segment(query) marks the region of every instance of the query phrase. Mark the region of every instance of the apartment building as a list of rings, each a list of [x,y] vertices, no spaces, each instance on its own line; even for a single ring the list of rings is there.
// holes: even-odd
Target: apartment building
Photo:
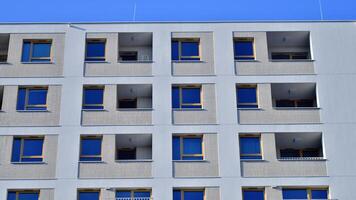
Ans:
[[[356,200],[356,135],[355,100],[356,68],[356,22],[325,22],[194,22],[96,23],[31,23],[0,24],[0,199],[9,200],[272,200],[302,199],[307,200]]]

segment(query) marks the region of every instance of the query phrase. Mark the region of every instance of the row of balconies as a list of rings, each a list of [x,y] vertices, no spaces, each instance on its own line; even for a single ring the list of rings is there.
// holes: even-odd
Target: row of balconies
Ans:
[[[238,119],[240,124],[303,124],[320,123],[320,116],[315,83],[260,83],[256,84],[236,84],[236,102]],[[152,94],[152,84],[124,84],[122,85],[85,85],[83,88],[82,125],[86,126],[93,125],[152,125],[152,114],[154,110]],[[58,126],[60,117],[61,85],[39,86],[23,86],[5,85],[0,88],[1,111],[0,116],[0,126]],[[216,93],[214,84],[173,84],[172,89],[172,124],[217,124],[216,112]]]
[[[289,200],[293,199],[306,200],[332,200],[331,197],[328,186],[301,186],[297,187],[283,186],[269,186],[263,187],[242,187],[240,190],[240,194],[243,200],[263,200],[267,199],[280,200]],[[98,200],[102,199],[111,200],[151,200],[156,199],[152,194],[152,188],[79,188],[77,191],[77,200]],[[220,191],[219,187],[210,186],[208,187],[177,187],[172,188],[172,197],[167,199],[178,200],[217,200],[221,199]],[[49,189],[38,189],[18,190],[8,189],[8,200],[22,200],[26,196],[32,200],[41,200],[54,199],[54,189],[47,188]]]
[[[237,75],[300,74],[314,74],[314,67],[310,42],[310,34],[306,31],[292,31],[288,32],[234,32],[230,43],[231,55],[231,62],[235,61],[235,70]],[[152,76],[152,68],[156,58],[153,42],[154,33],[125,32],[127,33],[86,33],[86,46],[85,55],[82,59],[84,63],[84,76]],[[0,77],[38,77],[63,76],[64,57],[65,47],[65,34],[61,33],[54,34],[0,34]],[[214,48],[214,37],[213,32],[176,32],[171,34],[171,41],[166,41],[171,48],[171,53],[165,51],[163,56],[170,57],[172,75],[215,75]],[[156,48],[167,49],[158,46]]]
[[[240,155],[241,177],[322,177],[327,176],[326,161],[321,133],[239,133],[235,142],[236,146],[230,149]],[[99,178],[152,178],[152,162],[159,156],[152,153],[154,149],[162,147],[152,145],[152,134],[104,134],[100,135],[82,135],[78,147],[78,178],[88,179]],[[56,175],[57,149],[58,135],[50,135],[20,136],[0,136],[0,179],[54,179]],[[214,133],[205,133],[203,134],[173,134],[171,142],[172,162],[172,176],[179,178],[206,177],[219,177],[219,163],[218,134]]]

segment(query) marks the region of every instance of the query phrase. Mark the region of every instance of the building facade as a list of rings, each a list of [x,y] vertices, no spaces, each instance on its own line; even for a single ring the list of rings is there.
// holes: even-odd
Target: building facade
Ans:
[[[238,200],[327,199],[350,200],[356,199],[356,152],[353,148],[356,143],[356,136],[352,134],[356,128],[356,109],[354,88],[356,77],[356,26],[355,22],[276,22],[148,23],[96,23],[0,24],[0,199],[17,200],[219,200],[234,199]]]

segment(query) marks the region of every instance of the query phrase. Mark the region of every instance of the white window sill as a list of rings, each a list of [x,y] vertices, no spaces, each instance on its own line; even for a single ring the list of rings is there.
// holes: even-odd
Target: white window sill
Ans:
[[[16,112],[51,112],[48,110],[16,110]]]
[[[103,161],[79,161],[79,163],[88,164],[93,164],[97,163],[98,164],[102,164],[106,162]]]
[[[49,61],[47,62],[20,62],[23,64],[56,64],[53,62]]]
[[[266,160],[262,159],[240,159],[241,162],[266,162]]]
[[[0,62],[1,65],[5,64],[3,65],[9,65],[10,63],[6,61],[2,62]]]
[[[20,165],[35,164],[41,165],[44,164],[48,164],[45,162],[41,161],[39,162],[11,162],[11,164]]]
[[[172,63],[203,63],[206,61],[198,60],[172,60]]]
[[[198,162],[196,163],[203,162],[208,162],[210,161],[204,159],[202,160],[173,160],[173,162],[183,162],[183,163],[187,162],[191,163]]]
[[[86,63],[104,63],[102,64],[106,63],[110,63],[107,61],[83,61]]]
[[[208,111],[206,109],[200,108],[174,108],[171,110],[176,111]]]
[[[264,110],[261,108],[237,108],[237,110]]]
[[[101,109],[82,109],[82,111],[89,112],[87,111],[100,112],[106,112],[109,110]]]
[[[233,60],[236,62],[261,62],[258,60],[252,59],[254,60]]]

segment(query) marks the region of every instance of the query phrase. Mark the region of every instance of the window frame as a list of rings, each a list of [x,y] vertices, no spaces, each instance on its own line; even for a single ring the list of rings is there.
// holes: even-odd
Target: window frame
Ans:
[[[256,84],[238,84],[236,88],[236,94],[237,108],[240,109],[258,109],[259,107],[259,96],[258,85]],[[254,103],[239,103],[239,100],[238,91],[240,88],[247,89],[253,88],[255,89],[256,97],[256,102]],[[255,107],[247,108],[239,107],[240,105],[243,106],[257,106]]]
[[[204,141],[204,134],[202,135],[173,135],[172,139],[173,141],[173,137],[179,137],[180,153],[180,159],[177,161],[197,161],[195,160],[185,160],[182,158],[187,157],[202,157],[202,160],[206,159],[205,158],[205,153],[204,148],[205,150]],[[184,154],[184,139],[186,139],[187,138],[197,138],[201,139],[201,154]],[[176,161],[178,160],[173,160]],[[173,148],[172,149],[173,151]]]
[[[242,188],[242,200],[246,200],[244,198],[244,192],[247,191],[264,192],[263,193],[263,197],[264,199],[262,200],[266,200],[267,199],[266,196],[265,188]]]
[[[83,95],[82,106],[82,110],[104,110],[104,106],[105,90],[105,86],[88,86],[88,85],[83,87]],[[104,103],[100,104],[85,104],[85,99],[86,95],[85,97],[86,90],[100,90],[98,89],[103,90],[103,97],[102,102]],[[87,106],[88,106],[97,107],[102,106],[102,108],[101,109],[95,108],[83,108]]]
[[[184,197],[184,193],[187,192],[203,192],[203,200],[207,199],[206,198],[206,194],[205,189],[174,189],[173,187],[173,192],[176,191],[180,191],[181,195],[181,200],[185,200]]]
[[[171,58],[173,62],[174,61],[193,62],[197,62],[201,61],[201,54],[202,52],[201,47],[201,43],[200,38],[173,38],[171,42],[171,43],[176,42],[178,42],[178,60],[173,60],[173,58]],[[183,42],[192,43],[198,43],[198,56],[182,56],[182,43],[185,43]],[[194,60],[192,60],[184,60],[184,58],[190,58]],[[171,51],[173,51],[172,44],[171,46]],[[195,60],[193,59],[197,59]]]
[[[255,42],[255,38],[253,37],[235,37],[233,41],[234,43],[234,60],[237,61],[255,61],[256,59],[256,53]],[[240,56],[236,55],[237,51],[237,49],[235,49],[235,42],[252,42],[252,45],[253,55],[246,55]],[[252,58],[250,59],[238,59],[240,58]]]
[[[176,87],[178,88],[179,92],[179,108],[174,108],[173,107],[173,105],[172,104],[172,108],[177,110],[182,110],[199,109],[203,109],[203,89],[202,85],[173,85],[172,88],[172,99],[173,97],[173,88]],[[200,103],[183,103],[183,90],[185,89],[199,89],[200,91]],[[183,108],[183,106],[200,106],[200,108]]]
[[[41,198],[40,194],[41,194],[40,190],[8,190],[7,193],[7,197],[6,199],[8,200],[9,196],[8,198],[10,192],[14,192],[16,197],[16,200],[19,200],[19,194],[27,194],[34,193],[38,194],[38,198],[39,196],[38,200]]]
[[[300,199],[303,200],[313,200],[312,197],[312,191],[315,190],[323,190],[327,192],[327,196],[329,200],[330,197],[329,188],[327,187],[283,187],[282,190],[282,196],[283,200],[285,200],[283,196],[283,190],[306,190],[307,194],[307,199]],[[288,200],[287,198],[286,200]]]
[[[81,136],[80,137],[80,141],[79,162],[98,162],[102,162],[102,157],[103,151],[102,153],[103,136],[101,135],[83,135]],[[100,148],[100,155],[82,155],[82,140],[84,139],[91,140],[100,139],[101,143]],[[81,158],[100,158],[100,160],[92,161],[88,161],[84,160],[82,161]]]
[[[85,62],[106,62],[106,54],[107,39],[105,38],[88,38],[86,39],[85,54]],[[87,55],[88,53],[88,43],[92,43],[94,44],[99,43],[103,43],[104,45],[104,55],[102,56],[93,56],[91,57]]]
[[[84,192],[82,193],[89,192],[97,192],[99,193],[99,197],[98,200],[101,200],[102,198],[102,194],[100,189],[79,189],[77,192],[77,200],[80,200],[79,196],[80,198],[80,193]]]
[[[261,136],[261,134],[240,134],[239,137],[239,144],[240,156],[240,160],[261,160],[265,159],[263,157],[263,146]],[[241,151],[241,147],[240,138],[257,138],[259,139],[260,149],[260,153],[258,154],[242,154]],[[245,156],[260,156],[261,158],[262,159],[246,158],[241,158]]]
[[[121,199],[118,197],[116,197],[117,192],[130,192],[130,197],[132,199],[134,200],[136,198],[147,198],[145,197],[134,197],[135,192],[149,192],[150,194],[149,200],[150,199],[152,199],[152,190],[148,189],[126,189],[128,190],[122,189],[117,189],[115,192],[115,199]],[[130,198],[129,197],[127,197],[123,199],[126,200],[126,198]]]
[[[24,39],[22,45],[23,43],[22,48],[21,55],[22,57],[23,55],[24,48],[24,43],[30,43],[30,48],[28,54],[29,52],[29,57],[28,61],[23,61],[21,56],[21,61],[23,63],[50,63],[52,60],[53,55],[52,54],[53,40],[51,39]],[[34,44],[50,44],[50,55],[47,57],[33,57],[33,50]],[[36,60],[42,60],[40,61],[31,61],[35,59]]]
[[[46,86],[20,86],[18,87],[17,98],[17,104],[19,100],[18,92],[19,94],[20,89],[25,89],[24,110],[19,110],[16,108],[17,111],[46,111],[48,107],[48,87]],[[35,104],[33,105],[28,103],[30,90],[46,90],[46,104]],[[30,107],[35,108],[45,108],[42,110],[33,110],[27,108],[32,108]]]
[[[11,154],[11,159],[11,163],[43,163],[44,161],[44,156],[45,136],[13,136],[13,141],[14,143],[15,139],[20,139],[20,148],[19,161],[12,161],[12,156]],[[24,142],[26,139],[37,140],[43,140],[42,147],[42,151],[40,156],[24,156]],[[43,160],[39,161],[21,161],[25,158],[33,158],[37,159],[40,158]],[[11,153],[12,154],[14,150],[12,146],[12,150]]]

